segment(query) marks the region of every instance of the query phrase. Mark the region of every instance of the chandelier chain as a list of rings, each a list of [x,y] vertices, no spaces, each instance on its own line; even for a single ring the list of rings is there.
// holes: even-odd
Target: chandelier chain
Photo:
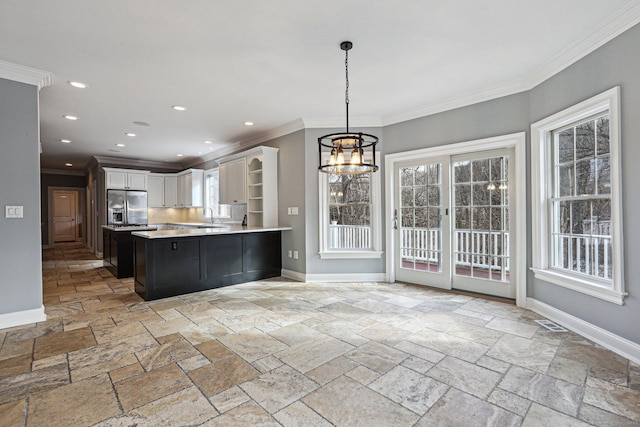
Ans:
[[[349,84],[348,65],[348,51],[349,50],[345,51],[345,70],[346,80],[345,99],[345,103],[349,105]]]

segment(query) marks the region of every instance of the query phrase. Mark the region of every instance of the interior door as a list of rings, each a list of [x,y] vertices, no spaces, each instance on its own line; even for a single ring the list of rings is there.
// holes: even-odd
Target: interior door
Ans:
[[[398,164],[395,169],[396,183],[396,197],[393,224],[395,235],[395,248],[396,280],[448,289],[451,288],[450,258],[449,183],[449,156],[423,159]]]
[[[54,191],[53,198],[53,218],[52,222],[54,234],[54,243],[70,241],[75,241],[77,237],[77,193],[70,191]]]
[[[455,156],[451,157],[452,173],[452,214],[452,288],[515,299],[516,291],[514,280],[515,275],[511,271],[514,244],[510,226],[513,212],[510,191],[513,186],[514,153],[512,149],[502,149]]]

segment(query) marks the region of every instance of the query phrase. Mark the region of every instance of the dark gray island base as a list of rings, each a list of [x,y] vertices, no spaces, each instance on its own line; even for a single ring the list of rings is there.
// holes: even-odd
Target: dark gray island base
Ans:
[[[281,272],[281,231],[259,231],[230,234],[178,234],[154,238],[145,237],[135,235],[144,233],[134,233],[133,238],[135,291],[147,301],[251,281],[279,276]]]

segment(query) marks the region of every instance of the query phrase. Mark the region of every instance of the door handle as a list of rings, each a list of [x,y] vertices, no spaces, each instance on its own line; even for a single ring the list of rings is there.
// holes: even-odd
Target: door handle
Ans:
[[[394,209],[393,225],[393,229],[397,230],[398,228],[398,222],[397,213],[397,209]]]

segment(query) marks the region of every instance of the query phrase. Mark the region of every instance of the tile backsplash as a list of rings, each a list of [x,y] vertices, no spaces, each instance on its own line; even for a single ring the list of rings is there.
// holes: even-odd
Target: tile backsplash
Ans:
[[[210,220],[204,217],[205,212],[203,208],[148,208],[148,224],[155,224],[177,222],[209,222]],[[241,222],[244,216],[247,212],[247,204],[237,204],[235,205],[231,205],[231,217],[216,219],[216,222]]]

